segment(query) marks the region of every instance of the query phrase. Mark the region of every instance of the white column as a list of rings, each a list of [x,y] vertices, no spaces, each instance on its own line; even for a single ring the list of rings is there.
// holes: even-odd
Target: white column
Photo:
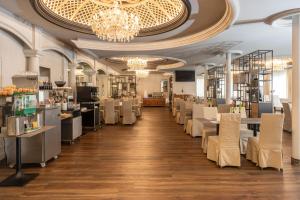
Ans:
[[[78,63],[74,62],[69,64],[71,72],[70,75],[71,73],[70,78],[70,86],[72,87],[73,91],[73,97],[75,102],[77,102],[77,98],[76,85],[76,70],[77,64]]]
[[[292,34],[292,53],[293,63],[292,90],[292,108],[293,112],[292,113],[292,164],[300,164],[300,79],[300,45],[300,15],[293,17]]]
[[[225,84],[226,86],[226,93],[225,91],[226,97],[226,104],[231,104],[232,91],[231,90],[232,86],[231,88],[232,82],[231,77],[232,63],[231,65],[232,60],[232,56],[231,52],[227,52],[229,53],[226,53],[226,80],[225,78],[226,82]]]
[[[26,67],[27,67],[26,71],[34,72],[35,73],[39,75],[39,66],[40,68],[39,63],[40,65],[39,60],[40,54],[38,50],[30,50],[26,49],[25,51],[24,49],[24,54],[26,58]]]
[[[208,79],[208,68],[209,67],[205,66],[204,79],[204,99],[207,99],[207,93]]]

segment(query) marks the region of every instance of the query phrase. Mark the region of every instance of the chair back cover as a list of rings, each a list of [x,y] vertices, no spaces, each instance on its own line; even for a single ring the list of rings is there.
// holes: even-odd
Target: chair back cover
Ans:
[[[271,149],[275,150],[276,149],[281,150],[282,148],[282,137],[283,127],[284,115],[280,114],[275,114],[263,113],[261,117],[260,135],[259,140],[259,147],[262,148],[267,149]]]
[[[199,118],[203,118],[203,110],[204,104],[193,104],[193,110],[192,115],[193,113],[193,119]]]
[[[115,99],[114,101],[114,105],[117,106],[121,105],[120,104],[120,99]]]
[[[181,100],[179,106],[180,104],[180,111],[179,122],[177,123],[183,124],[184,122],[185,113],[186,109],[186,102],[183,100]]]
[[[283,107],[283,104],[282,104],[278,95],[273,95],[273,106],[276,107]]]
[[[104,117],[105,123],[115,123],[115,115],[114,100],[112,99],[106,99],[104,102]]]
[[[284,115],[285,116],[284,119],[284,130],[290,132],[292,132],[292,115],[289,103],[282,103]]]
[[[210,119],[216,119],[217,117],[218,112],[217,107],[203,107],[203,118]]]
[[[183,101],[183,100],[179,98],[175,98],[174,101],[175,108],[178,110],[180,109],[180,102]]]
[[[132,111],[132,101],[130,100],[124,100],[122,105],[123,117],[125,117],[131,115]]]
[[[240,114],[231,113],[227,113],[225,114],[221,114],[220,125],[219,133],[220,143],[220,147],[223,148],[239,148],[240,140],[240,125],[241,119]]]
[[[192,110],[193,106],[193,102],[185,102],[185,109],[189,109]]]
[[[218,113],[230,113],[230,111],[231,105],[229,104],[219,104],[218,107]]]

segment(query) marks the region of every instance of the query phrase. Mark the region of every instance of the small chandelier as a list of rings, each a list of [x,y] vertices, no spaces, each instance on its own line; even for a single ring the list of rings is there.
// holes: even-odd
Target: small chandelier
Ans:
[[[137,36],[141,28],[139,23],[140,21],[139,17],[131,13],[127,12],[121,8],[121,0],[115,0],[112,8],[100,12],[94,15],[91,24],[92,31],[101,39],[104,40],[116,42],[128,42],[133,39]]]
[[[139,78],[145,78],[149,76],[149,71],[147,70],[136,70],[135,73],[136,71],[136,76]]]
[[[129,58],[127,61],[127,66],[128,66],[130,71],[142,70],[146,68],[147,66],[147,62],[149,62],[145,59],[140,58],[136,57],[137,58]]]

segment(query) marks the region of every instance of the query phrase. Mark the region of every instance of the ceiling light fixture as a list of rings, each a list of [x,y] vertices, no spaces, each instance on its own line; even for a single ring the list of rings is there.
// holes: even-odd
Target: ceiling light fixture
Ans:
[[[137,36],[141,28],[139,22],[140,21],[139,17],[122,9],[122,3],[118,0],[113,1],[113,7],[104,11],[100,10],[98,13],[93,16],[91,24],[92,31],[101,39],[104,40],[116,42],[128,42],[132,40],[136,36]]]
[[[140,78],[147,78],[148,77],[150,72],[148,71],[150,70],[136,70],[135,72],[137,77]]]
[[[133,58],[131,58],[127,60],[127,66],[129,67],[129,71],[143,70],[144,69],[147,67],[147,62],[149,62],[145,59],[137,57]]]

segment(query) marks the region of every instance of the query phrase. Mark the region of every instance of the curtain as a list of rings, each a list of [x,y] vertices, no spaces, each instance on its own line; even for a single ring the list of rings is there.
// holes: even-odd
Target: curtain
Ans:
[[[287,70],[282,70],[284,71],[274,71],[273,74],[273,83],[274,95],[276,95],[280,97],[281,98],[288,98],[288,77]]]
[[[204,90],[205,92],[204,85],[204,77],[200,76],[198,77],[197,78],[196,86],[197,90],[197,96],[200,97],[204,97]]]

